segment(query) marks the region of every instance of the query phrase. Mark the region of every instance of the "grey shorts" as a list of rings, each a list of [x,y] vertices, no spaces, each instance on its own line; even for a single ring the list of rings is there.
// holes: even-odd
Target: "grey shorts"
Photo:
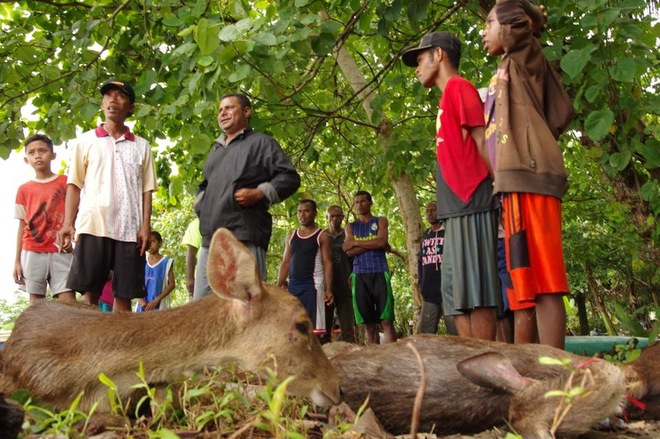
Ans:
[[[501,307],[502,299],[500,281],[497,262],[497,251],[498,211],[488,211],[445,220],[445,234],[443,258],[441,269],[442,282],[441,286],[444,315],[460,315],[478,307]]]
[[[51,294],[55,296],[60,293],[71,291],[66,285],[67,278],[70,270],[73,256],[71,253],[43,253],[22,250],[21,255],[21,264],[26,287],[26,292],[30,294],[45,295],[47,290],[47,284],[50,288]]]

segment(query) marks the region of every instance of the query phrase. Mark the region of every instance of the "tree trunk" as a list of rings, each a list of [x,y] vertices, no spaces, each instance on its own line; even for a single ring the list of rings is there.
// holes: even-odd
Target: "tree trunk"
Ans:
[[[585,293],[577,293],[573,295],[577,308],[577,313],[579,321],[579,335],[589,335],[590,331],[586,306]]]
[[[390,166],[390,173],[401,214],[406,241],[406,249],[407,253],[406,264],[412,280],[412,287],[414,314],[415,322],[419,321],[422,299],[418,286],[417,263],[417,256],[419,252],[420,242],[422,231],[422,220],[414,187],[410,176],[403,172],[396,174],[392,172]],[[374,92],[368,84],[366,79],[355,62],[343,44],[339,47],[335,48],[334,55],[342,72],[360,98],[368,119],[371,120],[373,112],[371,104],[374,98]],[[384,117],[378,124],[378,136],[385,152],[386,151],[392,134],[392,122]],[[417,332],[418,325],[415,325],[415,332]]]
[[[598,311],[605,326],[607,333],[612,336],[616,335],[616,331],[607,311],[603,299],[599,291],[599,283],[592,272],[590,264],[586,262],[585,267],[585,272],[587,279],[587,289],[589,297]]]

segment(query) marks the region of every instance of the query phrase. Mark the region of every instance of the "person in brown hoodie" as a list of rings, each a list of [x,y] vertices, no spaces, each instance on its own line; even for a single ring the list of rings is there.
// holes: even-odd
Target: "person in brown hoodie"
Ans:
[[[543,54],[538,38],[545,24],[543,10],[527,0],[498,0],[488,16],[482,40],[486,51],[493,56],[503,55],[497,71],[491,81],[485,103],[486,129],[486,145],[494,176],[494,193],[502,195],[507,267],[511,275],[512,287],[508,291],[511,308],[515,313],[515,343],[539,342],[560,348],[564,347],[566,316],[563,298],[569,291],[562,248],[561,215],[561,198],[567,189],[567,176],[557,138],[570,122],[573,116],[572,106],[559,78]]]

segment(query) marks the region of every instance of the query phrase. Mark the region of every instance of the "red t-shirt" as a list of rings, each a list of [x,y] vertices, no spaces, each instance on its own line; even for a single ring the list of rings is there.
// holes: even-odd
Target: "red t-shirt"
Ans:
[[[20,186],[16,196],[16,219],[22,219],[27,223],[23,236],[22,249],[35,252],[57,252],[55,245],[56,236],[63,223],[67,185],[67,177],[63,175],[57,175],[47,180],[32,180]]]
[[[488,176],[488,171],[480,155],[475,141],[469,134],[463,140],[463,129],[485,126],[484,112],[483,105],[477,90],[470,82],[459,76],[454,76],[447,82],[440,101],[437,123],[436,145],[437,159],[444,179],[447,185],[463,202],[467,202],[482,181]]]

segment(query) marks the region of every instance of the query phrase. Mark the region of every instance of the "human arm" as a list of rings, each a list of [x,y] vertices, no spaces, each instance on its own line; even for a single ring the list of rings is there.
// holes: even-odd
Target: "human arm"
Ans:
[[[361,254],[368,251],[379,250],[390,251],[391,249],[388,240],[388,221],[386,217],[379,217],[378,224],[378,231],[376,239],[364,240],[355,240],[351,230],[350,238],[348,233],[346,233],[346,238],[343,247],[347,255],[351,257]]]
[[[80,188],[74,184],[68,184],[67,189],[65,203],[65,215],[62,227],[57,234],[56,243],[60,246],[60,251],[67,252],[72,251],[72,243],[75,233],[74,224],[80,201]]]
[[[293,234],[289,234],[286,238],[285,243],[285,248],[281,263],[278,271],[277,286],[286,290],[287,286],[287,281],[289,270],[291,256],[290,243],[290,239]]]
[[[21,256],[22,248],[23,235],[25,230],[26,223],[23,219],[19,219],[18,231],[17,234],[16,249],[14,270],[13,274],[15,283],[20,284],[24,284],[24,278],[22,272]]]
[[[241,188],[235,191],[235,199],[240,206],[248,207],[258,203],[265,199],[269,205],[282,201],[297,191],[300,186],[300,177],[279,144],[274,138],[255,133],[247,139],[260,142],[260,168],[261,176],[257,176],[260,183],[253,187]]]
[[[156,308],[164,298],[168,296],[175,288],[175,281],[174,268],[172,264],[167,276],[166,282],[162,292],[153,300],[142,307],[147,311],[152,310]]]
[[[197,254],[198,248],[192,245],[188,244],[186,252],[186,287],[190,296],[192,296],[194,291],[195,276],[195,272],[197,263]]]
[[[320,246],[323,265],[325,285],[325,291],[324,302],[328,305],[332,304],[334,300],[332,289],[333,288],[332,281],[333,274],[332,269],[332,258],[331,241],[329,236],[326,231],[322,231],[320,238]]]
[[[150,224],[152,211],[152,191],[143,192],[142,209],[143,218],[142,219],[142,224],[139,230],[137,238],[137,243],[140,256],[143,256],[148,248],[151,230]]]
[[[476,126],[468,129],[469,134],[473,139],[477,147],[479,153],[490,175],[494,177],[494,173],[490,159],[490,155],[485,141],[485,126]]]

